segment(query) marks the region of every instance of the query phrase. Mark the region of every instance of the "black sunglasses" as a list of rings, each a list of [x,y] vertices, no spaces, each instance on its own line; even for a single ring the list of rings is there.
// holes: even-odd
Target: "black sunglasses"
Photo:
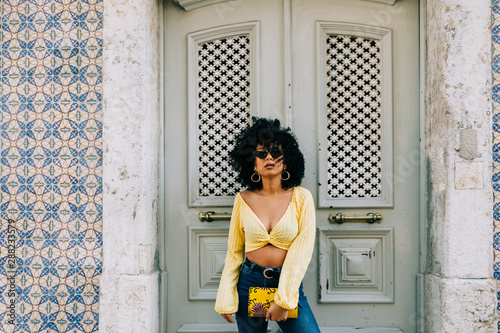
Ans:
[[[254,156],[255,156],[261,159],[265,159],[267,157],[268,153],[270,153],[272,158],[274,159],[279,158],[283,154],[281,150],[277,148],[274,148],[269,151],[267,150],[259,150],[253,151]]]

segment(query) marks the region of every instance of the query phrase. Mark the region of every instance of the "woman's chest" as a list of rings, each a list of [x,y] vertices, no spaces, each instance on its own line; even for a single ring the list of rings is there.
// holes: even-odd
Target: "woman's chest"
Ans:
[[[286,235],[293,237],[298,233],[298,221],[295,207],[291,204],[279,218],[271,225],[264,224],[258,216],[252,210],[248,209],[244,215],[243,224],[245,234],[260,235],[266,238],[279,237]]]
[[[257,222],[263,226],[265,230],[269,233],[283,220],[290,215],[289,213],[293,208],[293,199],[288,196],[281,196],[283,197],[270,199],[266,198],[248,198],[248,203],[245,199],[245,207]]]

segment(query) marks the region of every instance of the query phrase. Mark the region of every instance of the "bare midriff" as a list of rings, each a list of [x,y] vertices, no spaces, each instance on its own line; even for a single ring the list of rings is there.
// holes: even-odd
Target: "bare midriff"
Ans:
[[[270,244],[253,251],[246,253],[246,257],[251,261],[261,266],[268,267],[282,267],[284,261],[287,254],[287,251],[274,246]]]

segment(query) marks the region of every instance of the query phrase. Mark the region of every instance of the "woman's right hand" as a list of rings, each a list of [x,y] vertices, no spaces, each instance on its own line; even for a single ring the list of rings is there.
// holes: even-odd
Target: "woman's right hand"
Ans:
[[[235,314],[233,313],[231,314],[221,314],[222,317],[228,322],[232,324],[233,323],[234,323],[233,319],[235,316]]]

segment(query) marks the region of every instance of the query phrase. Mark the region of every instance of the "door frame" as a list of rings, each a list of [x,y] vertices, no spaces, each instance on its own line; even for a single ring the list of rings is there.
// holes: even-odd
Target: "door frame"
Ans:
[[[426,204],[427,200],[427,171],[425,162],[426,134],[426,113],[425,102],[426,80],[426,68],[425,64],[426,44],[426,32],[425,28],[427,0],[419,0],[419,61],[420,67],[419,71],[420,93],[420,103],[419,107],[420,125],[420,156],[419,160],[420,166],[420,191],[419,196],[420,200],[419,233],[419,272],[416,277],[417,299],[417,311],[415,320],[417,333],[425,333],[425,272],[427,264],[427,248],[428,244],[427,239],[427,208]]]
[[[415,167],[419,167],[420,186],[419,201],[420,214],[419,219],[419,272],[416,278],[417,300],[417,312],[415,317],[416,333],[425,333],[425,273],[427,257],[427,223],[426,219],[427,213],[427,170],[424,161],[425,161],[426,117],[425,99],[426,83],[425,50],[426,32],[425,28],[427,0],[417,0],[419,4],[419,61],[420,103],[419,107],[420,127],[420,135],[419,164]],[[164,96],[165,81],[164,62],[165,57],[164,32],[165,27],[163,14],[164,10],[164,0],[157,0],[158,4],[159,45],[160,91],[160,163],[159,168],[160,172],[159,187],[159,265],[160,269],[159,298],[159,332],[166,332],[168,307],[167,300],[168,272],[166,271],[165,254],[166,245],[165,240],[166,231],[165,215],[165,169],[165,144],[167,137],[164,130],[166,106]],[[286,46],[285,61],[285,80],[291,81],[291,54]],[[285,126],[291,126],[290,118],[291,108],[291,92],[285,88],[286,105],[290,111],[286,113]],[[287,34],[285,40],[290,39],[289,31],[285,30]],[[285,5],[291,0],[283,0]]]

